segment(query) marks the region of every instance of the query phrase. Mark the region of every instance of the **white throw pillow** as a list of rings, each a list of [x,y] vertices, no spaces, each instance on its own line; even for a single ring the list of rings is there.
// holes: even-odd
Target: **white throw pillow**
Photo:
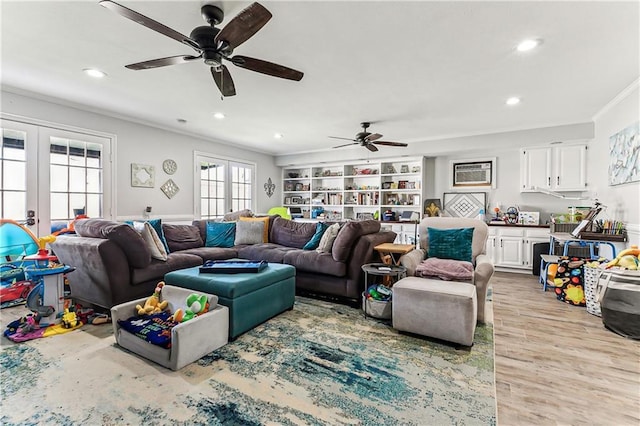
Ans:
[[[340,223],[336,223],[328,227],[321,239],[318,248],[315,250],[320,253],[330,253],[334,242],[337,236],[340,229]]]
[[[234,245],[253,244],[259,244],[263,242],[263,237],[265,224],[261,221],[238,221],[236,224],[235,238]]]
[[[162,242],[154,229],[149,222],[144,222],[134,221],[133,223],[134,229],[140,233],[146,244],[151,254],[151,257],[162,261],[166,261],[168,257],[167,253]]]

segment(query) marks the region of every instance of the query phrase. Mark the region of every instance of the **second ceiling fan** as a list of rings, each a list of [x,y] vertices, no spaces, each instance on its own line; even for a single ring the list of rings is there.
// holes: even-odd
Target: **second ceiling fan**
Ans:
[[[218,7],[207,3],[201,7],[201,14],[209,26],[200,26],[193,29],[188,37],[150,18],[110,0],[102,0],[98,4],[126,18],[184,44],[195,50],[199,55],[181,55],[162,58],[126,65],[128,69],[141,70],[185,63],[204,58],[204,63],[210,66],[212,77],[223,96],[232,96],[236,94],[235,86],[227,67],[223,64],[223,60],[228,61],[239,67],[276,77],[297,81],[301,80],[303,76],[302,72],[281,65],[258,59],[238,55],[232,56],[233,50],[253,36],[257,32],[271,19],[272,15],[268,10],[258,3],[253,3],[238,14],[222,29],[215,27],[224,19],[224,12]]]
[[[362,122],[361,125],[363,131],[356,134],[355,139],[331,136],[328,137],[335,139],[349,140],[353,142],[347,144],[335,146],[332,148],[338,148],[358,144],[365,147],[370,151],[375,152],[379,150],[375,145],[393,146],[400,147],[407,147],[408,144],[399,142],[381,141],[379,140],[383,135],[376,133],[369,133],[367,130],[371,123],[367,122]]]

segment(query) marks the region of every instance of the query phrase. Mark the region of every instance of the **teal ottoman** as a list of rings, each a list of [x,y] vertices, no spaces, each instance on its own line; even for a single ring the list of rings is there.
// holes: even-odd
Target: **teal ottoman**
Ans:
[[[295,301],[295,266],[273,263],[269,263],[265,269],[257,273],[222,274],[200,273],[199,267],[188,268],[167,273],[164,278],[166,284],[216,295],[219,304],[229,308],[229,338],[233,339],[245,332],[286,310],[292,309]]]

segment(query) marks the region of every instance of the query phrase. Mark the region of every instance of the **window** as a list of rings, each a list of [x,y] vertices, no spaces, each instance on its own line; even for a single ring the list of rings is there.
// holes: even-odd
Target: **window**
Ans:
[[[102,146],[98,144],[75,140],[52,137],[50,144],[50,212],[51,220],[69,220],[80,214],[85,214],[91,217],[102,217]]]
[[[196,153],[196,160],[197,178],[200,182],[196,205],[199,211],[195,215],[203,219],[222,218],[226,212],[247,209],[253,209],[255,164],[236,162],[209,156],[205,154]]]
[[[25,137],[23,132],[7,129],[3,129],[3,136],[0,145],[0,217],[21,220],[26,217],[26,171],[27,167],[25,151]]]

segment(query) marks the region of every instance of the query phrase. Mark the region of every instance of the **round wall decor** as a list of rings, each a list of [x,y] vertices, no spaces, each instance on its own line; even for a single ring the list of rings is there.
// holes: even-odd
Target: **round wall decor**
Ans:
[[[170,175],[174,174],[176,172],[177,168],[177,164],[174,160],[170,159],[168,159],[163,162],[163,168],[164,172]]]

